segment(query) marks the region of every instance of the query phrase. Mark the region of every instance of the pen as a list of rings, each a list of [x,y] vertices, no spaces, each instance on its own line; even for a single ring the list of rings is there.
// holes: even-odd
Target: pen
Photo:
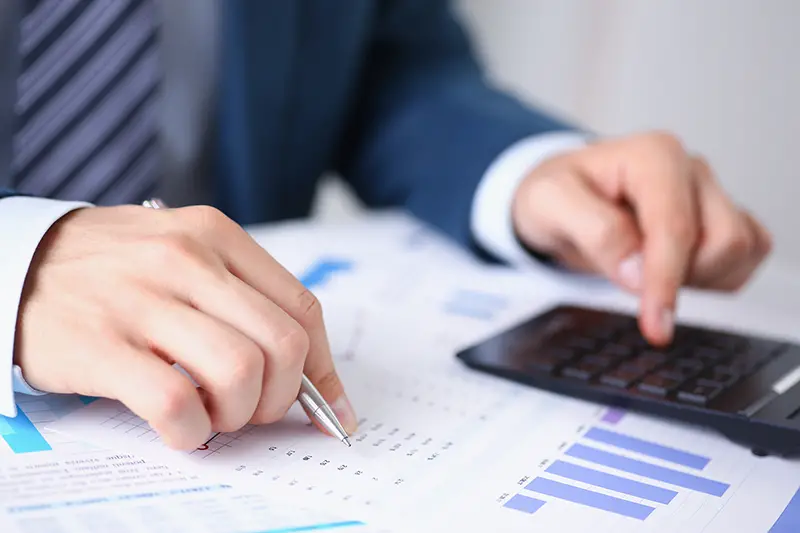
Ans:
[[[309,378],[304,373],[302,376],[300,391],[298,395],[298,400],[312,417],[325,429],[332,435],[337,438],[344,444],[350,447],[349,436],[331,408]],[[152,198],[143,202],[142,206],[154,209],[163,209],[167,208],[166,204],[161,200],[157,198]]]

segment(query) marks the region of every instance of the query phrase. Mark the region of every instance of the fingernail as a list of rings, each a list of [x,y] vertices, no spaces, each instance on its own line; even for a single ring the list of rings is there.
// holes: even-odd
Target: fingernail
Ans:
[[[329,406],[334,412],[342,425],[349,434],[354,433],[358,427],[358,421],[354,410],[350,402],[345,394],[343,394]]]
[[[618,274],[620,282],[625,285],[628,289],[636,291],[640,289],[642,282],[642,255],[639,253],[635,253],[622,260],[618,267]]]
[[[674,314],[672,310],[667,308],[663,308],[661,312],[660,321],[660,326],[662,335],[667,339],[671,339],[673,334],[674,324]]]

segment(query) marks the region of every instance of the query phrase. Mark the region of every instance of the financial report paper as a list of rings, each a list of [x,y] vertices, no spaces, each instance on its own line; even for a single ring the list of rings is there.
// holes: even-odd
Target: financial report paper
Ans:
[[[255,237],[320,296],[338,369],[361,420],[350,449],[312,429],[301,410],[295,408],[282,423],[265,427],[246,427],[237,432],[213,436],[207,444],[190,454],[167,451],[149,427],[118,403],[99,399],[47,425],[64,439],[90,442],[192,474],[215,486],[224,484],[379,526],[412,531],[549,531],[726,533],[730,531],[784,533],[797,530],[796,517],[800,517],[800,464],[756,456],[716,435],[541,392],[467,370],[453,358],[457,349],[560,301],[587,301],[630,309],[633,303],[593,280],[562,282],[558,275],[517,275],[480,265],[417,224],[387,217],[358,226],[323,229],[307,235],[297,226]],[[721,316],[714,305],[701,302],[693,307],[699,318]],[[780,325],[780,320],[763,318],[764,327]]]

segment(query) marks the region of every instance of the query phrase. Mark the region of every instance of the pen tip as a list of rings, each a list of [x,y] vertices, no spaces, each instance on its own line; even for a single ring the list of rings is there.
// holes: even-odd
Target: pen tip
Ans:
[[[342,442],[349,447],[351,447],[351,442],[350,444],[349,438],[345,437],[346,438],[343,438]]]

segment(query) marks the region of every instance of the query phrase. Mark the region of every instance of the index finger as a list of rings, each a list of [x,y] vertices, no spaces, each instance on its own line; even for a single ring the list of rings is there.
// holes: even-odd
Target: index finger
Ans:
[[[644,279],[641,304],[640,323],[644,335],[652,343],[662,345],[671,341],[674,327],[674,314],[678,292],[683,283],[692,258],[698,234],[696,197],[687,158],[657,156],[639,166],[639,176],[629,176],[624,185],[626,197],[633,206],[643,237],[643,259]]]

